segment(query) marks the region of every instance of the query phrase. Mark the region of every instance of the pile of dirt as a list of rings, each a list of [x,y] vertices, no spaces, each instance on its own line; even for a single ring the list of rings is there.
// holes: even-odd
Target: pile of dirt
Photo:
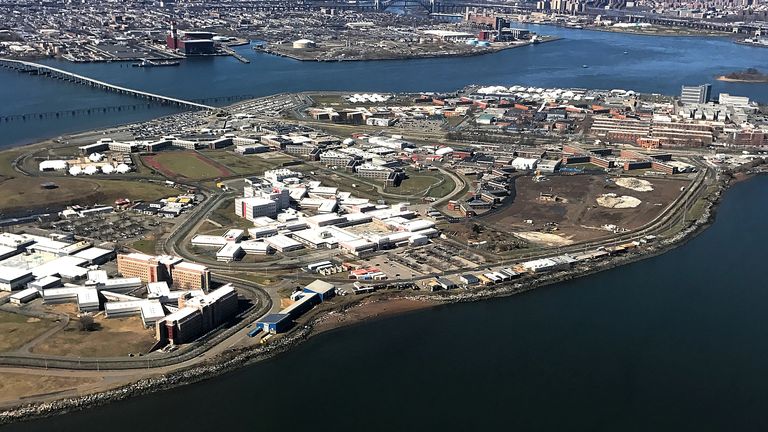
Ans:
[[[634,197],[625,195],[621,196],[616,194],[610,193],[601,195],[596,199],[598,204],[603,207],[619,209],[632,208],[638,207],[642,202],[642,201]]]
[[[622,177],[615,180],[615,183],[619,186],[630,189],[635,191],[644,192],[654,191],[653,185],[649,181],[641,179],[630,177]]]
[[[536,231],[522,231],[513,233],[514,235],[532,243],[555,247],[564,246],[572,244],[573,240],[564,237],[556,234],[538,232]]]

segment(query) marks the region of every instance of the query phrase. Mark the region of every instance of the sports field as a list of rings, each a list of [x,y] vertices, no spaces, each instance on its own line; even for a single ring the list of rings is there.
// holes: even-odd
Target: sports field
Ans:
[[[218,163],[196,152],[188,151],[173,151],[160,153],[154,155],[142,156],[142,160],[146,165],[155,170],[170,178],[182,179],[199,180],[232,176],[233,172],[225,166]]]

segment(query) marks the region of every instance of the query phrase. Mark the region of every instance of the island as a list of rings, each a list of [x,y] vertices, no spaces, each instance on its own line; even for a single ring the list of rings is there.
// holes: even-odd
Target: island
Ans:
[[[753,68],[748,68],[747,70],[734,72],[724,75],[718,76],[717,80],[721,81],[732,82],[757,83],[768,83],[768,74],[763,73],[757,69]]]
[[[157,103],[172,104],[186,111],[144,122],[76,134],[1,151],[0,242],[0,363],[8,390],[0,393],[0,424],[72,411],[199,381],[280,354],[314,335],[357,322],[442,304],[513,295],[658,255],[678,246],[712,222],[717,202],[732,180],[767,169],[762,156],[748,152],[767,143],[749,127],[736,134],[688,122],[691,106],[677,106],[675,97],[616,90],[473,84],[450,92],[387,93],[340,91],[281,93],[217,107],[99,82],[99,90],[132,95]],[[72,85],[95,85],[94,81],[47,65],[3,59],[0,66],[23,72],[30,79],[72,79]],[[726,98],[717,103],[755,125],[762,119],[749,105]],[[674,121],[635,120],[638,105],[656,114],[680,113]],[[0,116],[0,122],[24,121],[24,117]],[[706,147],[722,144],[715,155]]]

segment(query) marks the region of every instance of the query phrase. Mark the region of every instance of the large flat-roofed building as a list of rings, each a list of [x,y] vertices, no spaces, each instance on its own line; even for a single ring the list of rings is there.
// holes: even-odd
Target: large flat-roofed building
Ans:
[[[256,324],[256,327],[261,329],[265,332],[273,334],[282,333],[290,327],[292,321],[289,314],[275,313],[267,315],[259,320]]]
[[[0,290],[7,291],[11,291],[23,288],[26,284],[35,279],[32,271],[0,266]]]
[[[322,302],[331,298],[335,295],[335,285],[318,279],[309,284],[303,288],[303,291],[307,293],[313,293],[318,294]]]
[[[303,244],[287,236],[282,234],[277,234],[279,235],[272,236],[265,239],[265,242],[274,249],[280,252],[287,252],[303,248]]]
[[[73,256],[79,258],[85,259],[91,265],[98,265],[103,264],[111,260],[115,257],[115,251],[96,247],[91,247],[83,250],[74,254]]]

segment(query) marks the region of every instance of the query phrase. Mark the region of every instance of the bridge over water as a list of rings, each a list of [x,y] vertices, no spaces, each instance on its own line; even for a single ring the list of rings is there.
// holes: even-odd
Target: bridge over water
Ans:
[[[22,72],[46,76],[113,92],[164,104],[197,110],[215,110],[215,107],[192,101],[184,100],[115,85],[53,67],[36,63],[18,60],[6,59],[0,59],[0,67],[16,70]]]

